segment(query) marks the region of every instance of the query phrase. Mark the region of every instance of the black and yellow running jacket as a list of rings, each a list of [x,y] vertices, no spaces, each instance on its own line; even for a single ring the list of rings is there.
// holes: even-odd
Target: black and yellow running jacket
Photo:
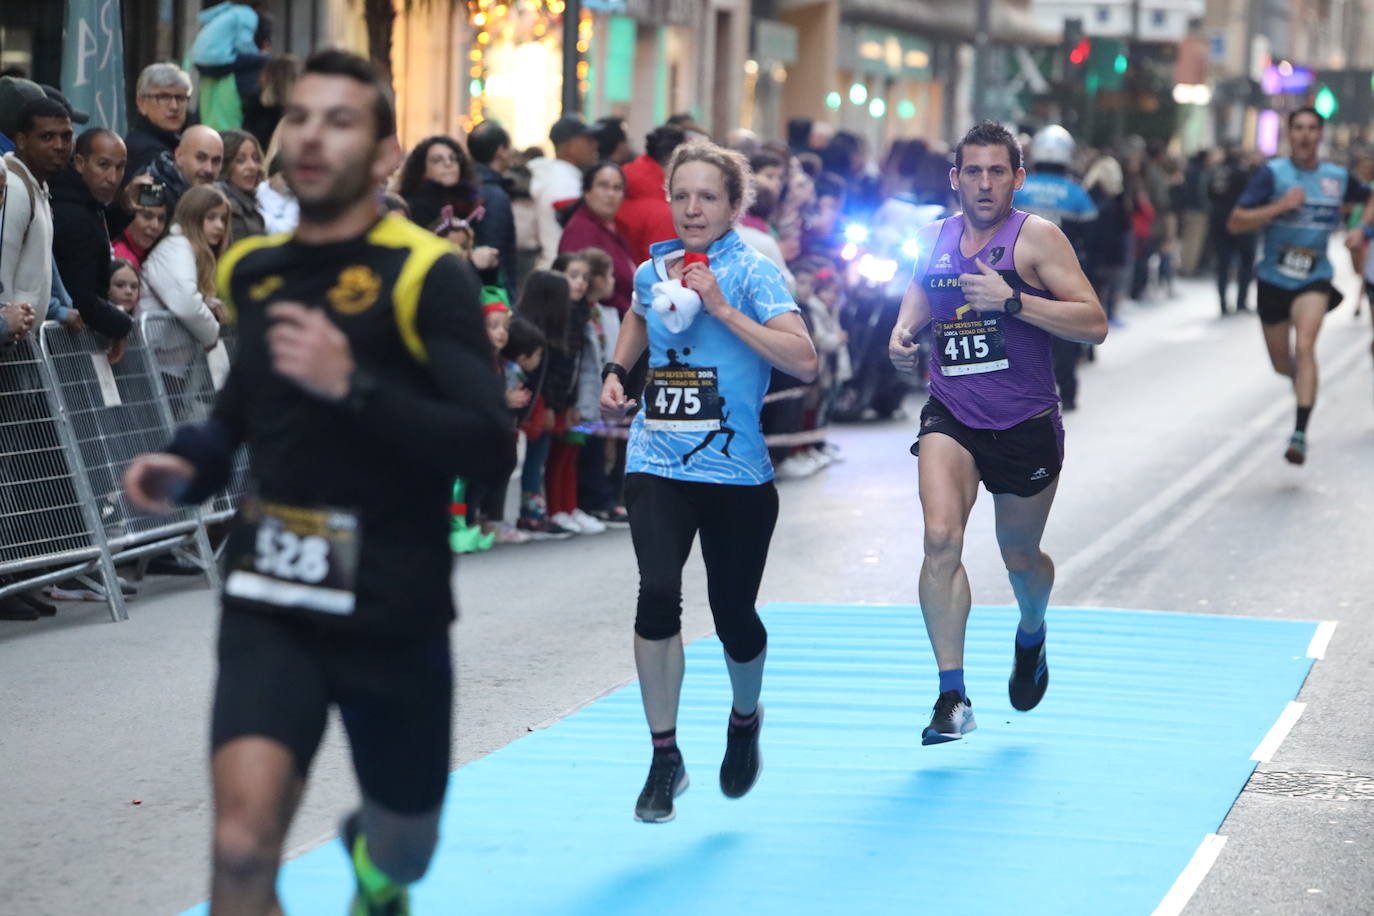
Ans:
[[[193,462],[198,476],[180,501],[197,504],[227,484],[233,450],[242,442],[250,449],[250,491],[262,500],[296,506],[341,507],[355,512],[360,525],[355,612],[335,619],[320,615],[324,625],[400,637],[441,632],[455,616],[450,583],[449,511],[454,477],[485,478],[515,464],[504,395],[484,328],[478,276],[448,243],[395,214],[380,219],[364,236],[345,242],[309,245],[284,235],[246,239],[231,249],[218,266],[220,295],[237,322],[238,349],[208,422],[180,430],[168,450]],[[324,310],[347,337],[358,368],[350,397],[338,404],[321,400],[273,371],[266,339],[269,305],[285,300]],[[225,595],[225,611],[275,609]]]

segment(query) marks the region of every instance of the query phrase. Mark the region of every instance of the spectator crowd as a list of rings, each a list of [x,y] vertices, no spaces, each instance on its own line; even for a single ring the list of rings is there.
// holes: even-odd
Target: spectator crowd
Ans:
[[[467,552],[502,544],[597,533],[627,521],[620,497],[625,430],[599,417],[600,369],[613,352],[621,319],[631,306],[634,273],[654,243],[675,237],[663,172],[676,148],[709,135],[689,114],[675,115],[640,138],[628,135],[624,119],[563,115],[549,127],[548,144],[519,150],[502,124],[484,119],[462,137],[432,136],[418,142],[378,194],[385,207],[448,240],[482,277],[484,316],[524,461],[511,480],[458,482],[453,547]],[[137,317],[162,311],[173,315],[201,347],[214,348],[231,318],[216,294],[214,268],[229,247],[245,237],[291,232],[299,217],[277,149],[277,128],[300,65],[293,57],[270,54],[271,21],[242,3],[224,3],[206,10],[191,55],[197,78],[171,62],[149,65],[138,77],[130,126],[124,137],[89,122],[59,91],[14,75],[0,77],[0,190],[0,339],[34,336],[45,320],[102,334],[115,364]],[[754,187],[735,231],[783,270],[822,359],[820,379],[809,386],[775,371],[763,422],[780,478],[808,476],[841,458],[824,433],[841,391],[872,356],[849,339],[862,320],[852,300],[855,225],[880,224],[891,201],[951,210],[948,147],[901,139],[875,161],[863,137],[797,118],[780,140],[738,130],[719,140],[748,156]],[[1113,323],[1123,298],[1147,301],[1172,294],[1175,276],[1214,268],[1222,313],[1246,308],[1256,239],[1226,231],[1226,216],[1258,161],[1237,149],[1200,153],[1183,162],[1160,147],[1129,140],[1115,151],[1077,148],[1067,169],[1097,208],[1076,239],[1083,262]],[[1374,156],[1360,161],[1366,179],[1374,178]],[[176,364],[160,366],[175,385]]]

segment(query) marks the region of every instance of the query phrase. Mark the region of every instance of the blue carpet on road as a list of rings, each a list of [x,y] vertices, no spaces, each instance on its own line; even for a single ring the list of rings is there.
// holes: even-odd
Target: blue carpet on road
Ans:
[[[451,777],[440,851],[413,898],[416,914],[555,914],[585,916],[702,914],[1151,913],[1207,834],[1216,831],[1253,769],[1250,755],[1300,688],[1312,662],[1304,654],[1316,624],[1295,621],[1095,609],[1051,609],[1049,630],[1050,692],[1029,715],[1011,710],[1006,689],[1016,612],[1003,606],[973,609],[965,668],[979,728],[961,742],[923,748],[918,741],[937,691],[934,662],[917,607],[774,604],[762,611],[770,632],[762,777],[749,797],[731,802],[716,784],[731,693],[716,638],[690,645],[678,736],[692,781],[671,824],[634,823],[631,808],[647,771],[649,748],[637,688],[632,685],[459,770]],[[340,916],[351,894],[351,876],[337,841],[286,864],[280,881],[290,916]]]

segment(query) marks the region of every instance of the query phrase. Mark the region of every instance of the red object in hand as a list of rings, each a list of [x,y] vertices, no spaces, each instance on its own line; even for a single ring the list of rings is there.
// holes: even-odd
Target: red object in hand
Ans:
[[[684,275],[681,282],[684,287],[686,287],[685,278],[685,272],[687,268],[696,263],[700,263],[706,265],[709,269],[709,257],[704,253],[685,252],[683,260]]]

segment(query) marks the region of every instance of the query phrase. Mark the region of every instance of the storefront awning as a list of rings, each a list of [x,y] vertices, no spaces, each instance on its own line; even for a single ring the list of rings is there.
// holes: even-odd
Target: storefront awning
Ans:
[[[915,32],[924,37],[972,42],[975,36],[976,24],[976,3],[969,0],[842,0],[842,15],[845,20],[878,23],[892,28]],[[1028,6],[1001,0],[992,0],[990,20],[990,36],[994,42],[1017,45],[1048,45],[1060,43],[1061,36],[1044,30],[1035,20]]]

